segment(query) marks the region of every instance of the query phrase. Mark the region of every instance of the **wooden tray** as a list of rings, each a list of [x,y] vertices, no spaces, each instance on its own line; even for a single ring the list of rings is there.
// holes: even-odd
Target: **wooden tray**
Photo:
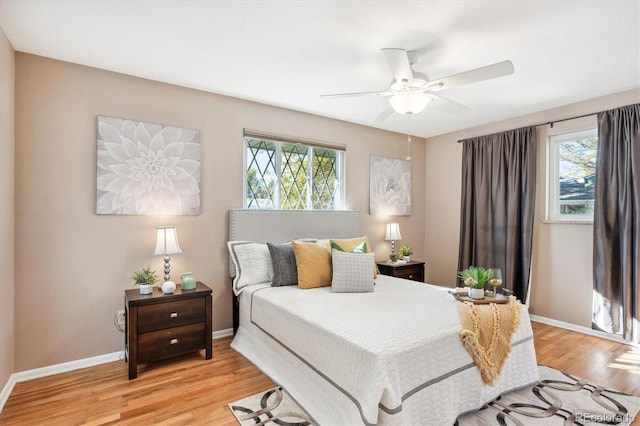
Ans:
[[[502,304],[507,303],[510,299],[497,299],[493,297],[487,297],[486,294],[484,299],[472,299],[468,297],[468,293],[464,291],[455,291],[453,290],[448,293],[452,294],[455,299],[461,302],[471,302],[475,304],[488,304],[493,303]]]

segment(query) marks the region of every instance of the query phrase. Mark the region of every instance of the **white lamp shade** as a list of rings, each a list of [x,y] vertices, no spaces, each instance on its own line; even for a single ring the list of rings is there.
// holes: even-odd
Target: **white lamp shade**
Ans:
[[[388,223],[386,229],[386,233],[385,240],[395,241],[397,240],[401,240],[402,238],[399,227],[399,223]]]
[[[157,238],[155,250],[153,255],[168,255],[181,253],[182,251],[179,245],[177,237],[177,232],[175,227],[161,227],[157,229]]]
[[[409,92],[392,96],[389,101],[394,110],[398,113],[406,115],[412,115],[417,114],[423,110],[431,102],[432,98],[424,93],[413,93]]]

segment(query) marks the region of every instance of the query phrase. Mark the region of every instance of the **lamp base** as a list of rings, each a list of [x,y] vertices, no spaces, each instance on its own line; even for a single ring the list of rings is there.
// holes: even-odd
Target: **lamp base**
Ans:
[[[393,262],[397,261],[398,259],[398,255],[396,254],[395,247],[395,242],[393,239],[391,242],[391,253],[389,256],[390,260]]]
[[[174,292],[176,288],[176,283],[172,281],[169,280],[164,282],[161,287],[164,294],[170,294]]]
[[[164,259],[164,281],[170,281],[170,258],[169,256],[165,256]]]

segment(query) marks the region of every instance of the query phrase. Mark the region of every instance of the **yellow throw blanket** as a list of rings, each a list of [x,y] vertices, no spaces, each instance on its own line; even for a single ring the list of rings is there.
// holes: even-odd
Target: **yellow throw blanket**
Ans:
[[[511,350],[511,339],[513,334],[519,326],[521,305],[519,301],[513,296],[509,296],[509,302],[504,304],[495,304],[477,305],[466,301],[458,310],[462,326],[459,336],[464,346],[472,357],[485,383],[491,386],[499,376]]]

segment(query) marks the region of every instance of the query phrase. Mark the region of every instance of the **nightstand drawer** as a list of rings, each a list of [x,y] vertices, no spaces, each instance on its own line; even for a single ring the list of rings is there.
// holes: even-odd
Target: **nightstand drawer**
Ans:
[[[422,265],[416,266],[406,267],[396,271],[395,275],[396,277],[419,281],[423,281],[423,273],[424,269]]]
[[[195,298],[165,303],[154,304],[145,306],[140,306],[138,310],[138,333],[141,333],[201,322],[205,314],[205,302],[204,298]]]
[[[205,346],[205,323],[198,323],[141,334],[138,336],[139,348],[138,361],[143,362],[154,359],[159,359],[198,350]]]
[[[392,263],[380,261],[376,263],[381,274],[401,278],[412,280],[420,282],[424,282],[424,267],[425,263],[421,261],[411,261],[404,263]]]

